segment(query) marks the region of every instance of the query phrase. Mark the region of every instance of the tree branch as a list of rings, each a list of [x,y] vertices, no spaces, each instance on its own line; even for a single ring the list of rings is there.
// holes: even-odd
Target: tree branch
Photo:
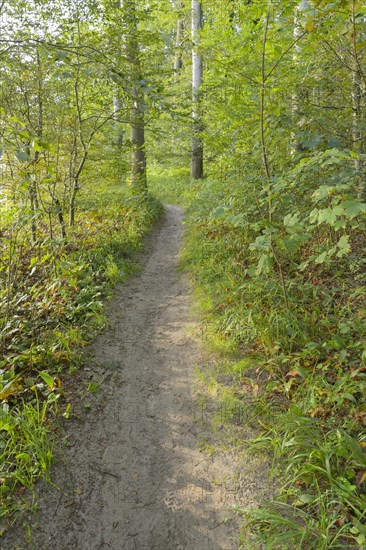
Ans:
[[[267,81],[273,73],[282,60],[287,54],[307,33],[307,31],[305,31],[291,43],[281,55],[269,72],[265,77],[265,81]]]

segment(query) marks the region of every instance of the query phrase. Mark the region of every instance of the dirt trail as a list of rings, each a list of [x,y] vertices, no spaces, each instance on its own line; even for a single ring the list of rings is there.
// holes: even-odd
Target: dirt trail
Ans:
[[[39,512],[33,522],[33,536],[30,543],[15,546],[42,550],[100,550],[229,550],[238,548],[238,520],[230,508],[238,497],[242,505],[252,505],[265,487],[263,468],[246,463],[246,469],[236,463],[230,453],[205,454],[196,449],[203,427],[197,420],[193,390],[195,382],[194,366],[200,361],[200,354],[190,335],[190,298],[186,283],[177,273],[177,260],[182,234],[182,209],[169,205],[164,221],[150,241],[143,272],[129,283],[121,287],[108,310],[109,325],[92,347],[90,366],[84,373],[94,383],[101,383],[99,392],[86,398],[90,403],[90,409],[85,409],[85,398],[80,410],[66,426],[67,445],[59,462],[54,468],[53,480],[59,489],[49,486],[41,487]],[[223,490],[223,481],[238,479],[239,468],[242,481],[240,492]]]

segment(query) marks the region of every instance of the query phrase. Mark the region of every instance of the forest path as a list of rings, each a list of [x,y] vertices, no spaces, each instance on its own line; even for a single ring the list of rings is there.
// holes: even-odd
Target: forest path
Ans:
[[[239,499],[242,505],[253,505],[266,482],[262,466],[254,465],[247,459],[244,468],[236,463],[232,452],[219,452],[211,455],[199,451],[197,447],[205,428],[200,420],[193,391],[195,380],[194,367],[200,360],[200,353],[191,337],[190,298],[187,283],[176,271],[182,236],[182,208],[168,205],[163,222],[149,240],[143,271],[128,283],[120,287],[107,311],[109,325],[92,346],[89,367],[84,368],[80,384],[83,388],[83,400],[65,427],[67,444],[60,461],[54,467],[53,480],[59,489],[44,484],[39,491],[40,506],[33,527],[32,540],[23,547],[41,550],[100,550],[229,550],[238,548],[239,525],[231,506]],[[84,390],[88,381],[101,387],[94,396]],[[240,491],[232,488],[241,480]]]

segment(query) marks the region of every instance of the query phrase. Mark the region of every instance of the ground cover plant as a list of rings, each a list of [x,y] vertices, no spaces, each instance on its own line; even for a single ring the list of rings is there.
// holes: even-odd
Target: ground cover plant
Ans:
[[[69,232],[67,241],[50,239],[46,228],[38,244],[34,247],[28,242],[30,235],[24,222],[12,212],[3,220],[2,229],[3,240],[1,263],[2,268],[1,323],[1,375],[0,396],[2,404],[1,415],[1,490],[2,514],[8,514],[20,504],[13,499],[14,489],[21,487],[31,488],[40,475],[47,476],[53,456],[52,445],[52,419],[56,414],[70,416],[73,405],[63,401],[63,374],[81,367],[83,349],[104,325],[103,301],[116,283],[124,280],[137,267],[131,261],[131,254],[141,246],[141,239],[161,213],[160,204],[152,198],[131,196],[128,190],[114,187],[100,188],[91,197],[81,201],[78,227]]]
[[[274,455],[273,474],[281,478],[281,489],[275,501],[254,512],[249,512],[250,525],[258,535],[257,542],[271,548],[361,548],[365,541],[366,463],[363,449],[366,445],[365,430],[366,397],[365,392],[365,327],[363,251],[359,244],[363,241],[365,217],[361,210],[351,221],[352,227],[338,235],[330,234],[327,226],[322,233],[317,220],[312,228],[308,222],[309,235],[306,247],[300,244],[295,255],[280,241],[293,236],[293,226],[288,227],[283,218],[277,225],[283,239],[275,243],[283,270],[263,266],[263,238],[257,224],[250,221],[259,217],[255,200],[247,207],[251,190],[230,181],[231,201],[225,202],[226,183],[208,178],[193,200],[188,212],[186,245],[183,261],[193,278],[206,323],[206,335],[216,351],[226,354],[239,354],[232,366],[231,379],[219,382],[217,392],[224,403],[233,400],[245,410],[248,395],[257,403],[252,417],[245,415],[242,421],[254,423],[260,433],[248,446],[255,452],[265,450]],[[350,243],[346,260],[337,245],[346,233]],[[314,208],[310,203],[308,212],[302,210],[302,217],[310,216]],[[328,261],[319,261],[319,256],[330,250]],[[337,203],[354,200],[344,195]],[[286,284],[287,304],[284,297],[283,283]],[[281,200],[287,200],[282,191]]]

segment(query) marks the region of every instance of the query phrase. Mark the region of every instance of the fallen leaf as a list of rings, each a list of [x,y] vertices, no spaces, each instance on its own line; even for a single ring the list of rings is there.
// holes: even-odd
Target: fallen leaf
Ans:
[[[286,377],[296,377],[300,376],[299,372],[297,372],[299,371],[295,369],[290,371],[286,374]]]
[[[366,480],[366,470],[361,470],[357,472],[355,479],[358,490],[360,490],[362,487]]]
[[[325,412],[326,414],[326,409],[323,407],[317,407],[310,412],[310,416],[313,418],[319,417],[324,415]]]
[[[7,398],[15,393],[22,388],[20,384],[19,383],[20,379],[13,379],[4,386],[0,392],[0,400],[6,400]]]

